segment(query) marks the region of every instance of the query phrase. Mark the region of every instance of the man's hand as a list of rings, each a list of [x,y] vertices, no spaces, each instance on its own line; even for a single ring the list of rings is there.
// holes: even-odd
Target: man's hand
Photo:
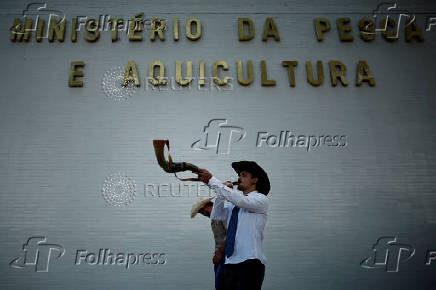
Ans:
[[[198,179],[206,184],[208,184],[209,181],[212,176],[212,175],[209,171],[205,170],[207,169],[199,168],[198,175]]]
[[[219,264],[222,258],[222,252],[220,251],[216,251],[218,252],[215,252],[214,256],[212,262],[213,260],[213,264]]]
[[[225,241],[221,244],[220,248],[215,252],[212,262],[213,260],[213,264],[218,264],[223,258],[225,247]]]
[[[231,181],[227,181],[223,184],[230,188],[233,188],[233,183]]]

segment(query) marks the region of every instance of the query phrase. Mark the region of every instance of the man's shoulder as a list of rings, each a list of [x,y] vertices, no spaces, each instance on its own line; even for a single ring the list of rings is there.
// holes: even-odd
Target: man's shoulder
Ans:
[[[258,199],[267,201],[269,200],[267,196],[262,193],[258,192],[259,191],[254,191],[256,192],[250,193],[257,197]]]
[[[251,192],[249,195],[253,201],[257,204],[258,210],[255,212],[266,214],[267,210],[268,212],[269,204],[269,200],[267,196],[259,192],[255,191],[256,192]]]

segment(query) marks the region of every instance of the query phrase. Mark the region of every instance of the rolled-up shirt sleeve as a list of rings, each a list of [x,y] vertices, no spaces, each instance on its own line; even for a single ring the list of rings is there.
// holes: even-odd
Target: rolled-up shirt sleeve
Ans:
[[[212,211],[210,216],[211,220],[227,220],[227,211],[226,207],[224,207],[225,200],[224,197],[218,196],[218,194],[213,205]]]
[[[230,202],[236,206],[246,209],[252,212],[261,213],[266,213],[268,209],[268,201],[267,197],[262,194],[258,194],[254,195],[250,194],[245,195],[238,191],[228,187],[215,177],[211,177],[207,185],[216,192],[217,196],[217,200],[224,199]]]

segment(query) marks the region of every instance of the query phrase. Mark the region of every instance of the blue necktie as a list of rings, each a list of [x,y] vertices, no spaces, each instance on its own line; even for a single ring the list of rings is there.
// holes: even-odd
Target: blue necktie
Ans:
[[[233,254],[234,250],[235,239],[238,221],[238,213],[240,208],[236,206],[234,206],[230,220],[226,236],[226,242],[224,251],[226,257],[230,257]]]

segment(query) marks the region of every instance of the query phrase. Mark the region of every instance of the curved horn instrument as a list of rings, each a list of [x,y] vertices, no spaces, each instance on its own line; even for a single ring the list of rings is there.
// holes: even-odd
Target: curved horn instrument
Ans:
[[[155,152],[156,157],[159,165],[165,172],[172,173],[176,174],[176,172],[186,171],[188,170],[194,172],[198,172],[198,167],[193,164],[185,162],[173,162],[171,157],[168,153],[168,161],[166,160],[164,155],[165,145],[166,145],[169,152],[169,140],[153,140],[153,144]],[[186,181],[191,180],[196,181],[199,179],[195,178],[181,179],[179,180]],[[177,175],[176,176],[178,179]]]

